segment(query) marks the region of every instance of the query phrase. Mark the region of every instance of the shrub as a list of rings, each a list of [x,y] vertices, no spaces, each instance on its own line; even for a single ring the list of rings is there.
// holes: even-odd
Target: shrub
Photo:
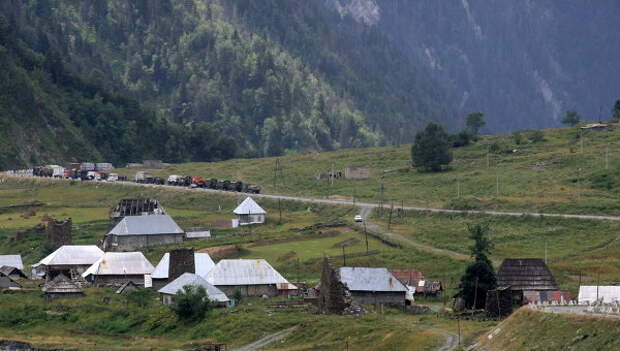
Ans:
[[[208,311],[212,308],[212,304],[207,295],[206,291],[203,286],[187,285],[174,296],[172,304],[170,307],[173,312],[177,315],[178,319],[187,322],[198,322],[204,319]]]
[[[468,131],[464,130],[456,134],[451,134],[450,137],[450,141],[453,147],[461,147],[469,145],[473,139],[473,135]]]
[[[536,130],[538,131],[533,131],[528,137],[532,143],[536,143],[545,141],[544,135],[542,131]]]

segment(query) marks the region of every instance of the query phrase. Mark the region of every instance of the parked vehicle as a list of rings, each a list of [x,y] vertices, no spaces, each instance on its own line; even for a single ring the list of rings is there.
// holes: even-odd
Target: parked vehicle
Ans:
[[[167,182],[168,185],[172,185],[176,186],[181,184],[178,183],[182,182],[182,180],[183,176],[177,175],[169,175]]]
[[[355,222],[363,222],[363,220],[362,216],[358,214],[358,215],[355,216],[354,219]]]
[[[117,173],[110,173],[107,178],[107,181],[111,182],[115,182],[119,180],[119,177]]]
[[[191,186],[195,187],[204,188],[205,186],[205,180],[201,177],[196,176],[192,176],[192,181]]]
[[[251,184],[249,184],[244,187],[244,192],[248,193],[259,194],[261,190],[261,189],[259,186]]]

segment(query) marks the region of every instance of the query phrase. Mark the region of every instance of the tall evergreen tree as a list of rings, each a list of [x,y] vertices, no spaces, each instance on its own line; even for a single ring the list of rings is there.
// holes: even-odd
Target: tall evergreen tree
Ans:
[[[452,153],[450,147],[450,137],[440,125],[430,122],[423,131],[417,133],[411,149],[411,155],[414,166],[420,170],[434,172],[441,171],[443,165],[449,164],[452,160]]]
[[[478,224],[468,226],[469,238],[474,240],[474,245],[470,247],[472,257],[475,261],[469,265],[461,279],[457,296],[464,298],[466,308],[484,308],[487,291],[496,288],[497,283],[495,273],[491,262],[488,257],[493,246],[493,244],[487,236],[489,229],[488,224]]]

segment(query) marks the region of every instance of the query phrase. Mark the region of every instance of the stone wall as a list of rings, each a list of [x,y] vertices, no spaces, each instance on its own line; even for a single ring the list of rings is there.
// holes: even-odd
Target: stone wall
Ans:
[[[177,278],[184,273],[195,273],[194,249],[177,249],[175,250],[171,250],[169,254],[170,255],[169,260],[168,281],[171,282]]]
[[[59,247],[63,245],[70,245],[72,242],[72,218],[66,218],[63,220],[57,220],[53,218],[50,218],[47,223],[46,228],[47,239],[49,243]]]
[[[323,262],[318,303],[320,312],[324,314],[343,314],[351,305],[351,295],[345,285],[341,283],[338,275],[334,269],[332,269],[327,258],[325,258]]]
[[[351,291],[351,296],[354,301],[359,304],[380,304],[393,306],[397,306],[401,307],[405,305],[405,292],[383,292]]]
[[[104,242],[104,251],[130,251],[146,247],[179,243],[184,240],[184,234],[158,234],[156,235],[124,235],[120,236],[114,235],[106,235]]]
[[[259,297],[265,295],[269,297],[273,297],[277,295],[278,291],[275,285],[271,284],[272,285],[251,285],[229,286],[215,286],[223,292],[230,298],[235,294],[237,290],[241,291],[242,296],[251,297]]]

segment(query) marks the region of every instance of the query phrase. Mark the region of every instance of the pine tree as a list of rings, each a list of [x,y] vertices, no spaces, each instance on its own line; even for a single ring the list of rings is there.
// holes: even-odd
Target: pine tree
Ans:
[[[411,149],[411,155],[413,163],[419,170],[435,172],[441,171],[443,165],[449,164],[452,160],[452,153],[450,149],[450,140],[449,136],[440,125],[430,122],[424,130],[416,134],[414,143]]]
[[[495,289],[497,284],[495,273],[491,262],[488,257],[493,246],[493,244],[487,236],[489,229],[488,224],[478,224],[468,226],[469,236],[474,241],[474,245],[470,247],[471,255],[475,261],[469,265],[461,279],[457,296],[463,298],[467,308],[484,308],[487,291]]]

